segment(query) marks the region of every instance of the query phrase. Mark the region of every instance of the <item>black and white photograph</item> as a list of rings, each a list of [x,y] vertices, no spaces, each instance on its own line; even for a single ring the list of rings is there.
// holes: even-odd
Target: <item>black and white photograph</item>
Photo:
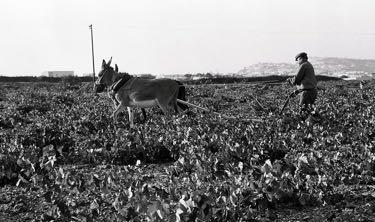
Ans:
[[[375,0],[369,0],[126,0],[1,0],[0,8],[0,222],[44,221],[59,222],[129,221],[134,222],[351,222],[375,222]]]

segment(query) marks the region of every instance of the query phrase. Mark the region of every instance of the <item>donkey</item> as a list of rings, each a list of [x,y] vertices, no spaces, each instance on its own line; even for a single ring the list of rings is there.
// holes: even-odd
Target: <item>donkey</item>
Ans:
[[[112,57],[107,64],[103,58],[102,68],[95,83],[95,89],[97,93],[103,92],[106,87],[113,88],[118,81],[123,81],[124,85],[119,88],[114,97],[119,103],[112,115],[116,123],[117,119],[117,116],[123,109],[127,107],[129,116],[130,126],[132,129],[134,126],[134,116],[132,110],[133,107],[147,108],[148,107],[159,106],[165,115],[169,115],[170,103],[172,105],[176,113],[179,113],[177,102],[177,97],[179,92],[180,86],[175,80],[169,79],[147,79],[137,78],[126,73],[118,73],[110,66],[112,59]]]
[[[119,70],[117,64],[115,64],[115,71],[120,77],[120,79],[118,80],[113,84],[112,85],[108,91],[108,95],[111,99],[114,104],[115,107],[117,107],[120,103],[116,98],[115,96],[118,91],[125,83],[126,79],[121,77],[124,77],[125,73],[119,73]],[[143,121],[145,121],[147,117],[146,113],[145,108],[141,108],[142,113],[143,117]],[[108,63],[110,64],[112,59],[112,56]]]
[[[118,102],[115,96],[118,90],[125,84],[126,78],[122,78],[127,73],[123,73],[119,72],[119,69],[117,64],[115,64],[115,72],[122,77],[112,85],[108,92],[108,94],[111,99],[116,107],[119,105],[119,100]],[[175,80],[180,87],[178,93],[177,99],[181,100],[186,101],[186,90],[184,85],[179,81]],[[181,103],[177,103],[178,107],[183,111],[187,110],[189,107],[186,105]],[[147,118],[146,113],[144,108],[141,108],[144,119],[146,119]]]

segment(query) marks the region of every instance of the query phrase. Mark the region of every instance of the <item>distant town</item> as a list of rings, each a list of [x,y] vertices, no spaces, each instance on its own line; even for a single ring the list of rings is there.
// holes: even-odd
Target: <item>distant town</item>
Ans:
[[[342,78],[345,79],[359,79],[363,80],[370,79],[375,79],[375,60],[362,60],[358,59],[338,58],[325,58],[313,57],[308,60],[313,64],[315,71],[316,75],[322,75]],[[259,63],[245,67],[236,73],[236,75],[244,77],[254,76],[277,75],[294,75],[299,67],[295,64],[291,63]]]

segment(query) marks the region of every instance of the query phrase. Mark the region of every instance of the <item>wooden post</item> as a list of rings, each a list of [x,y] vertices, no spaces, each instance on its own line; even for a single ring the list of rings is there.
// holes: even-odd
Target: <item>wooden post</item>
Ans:
[[[94,57],[94,49],[93,40],[93,36],[92,23],[89,27],[91,31],[91,40],[92,54],[92,58],[93,74],[93,82],[95,85],[95,72]]]

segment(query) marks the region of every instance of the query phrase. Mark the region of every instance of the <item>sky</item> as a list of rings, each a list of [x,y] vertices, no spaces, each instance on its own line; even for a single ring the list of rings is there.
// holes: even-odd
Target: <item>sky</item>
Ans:
[[[112,55],[114,63],[118,63],[120,71],[136,74],[149,73],[156,75],[167,74],[206,73],[234,73],[246,66],[260,62],[293,62],[294,56],[301,51],[306,51],[311,57],[340,57],[364,59],[375,59],[375,0],[369,0],[237,0],[102,0],[1,0],[0,5],[0,75],[11,76],[40,75],[43,71],[72,70],[78,75],[92,72],[91,41],[89,25],[93,24],[95,64],[96,73],[100,71],[102,60],[108,60]]]

